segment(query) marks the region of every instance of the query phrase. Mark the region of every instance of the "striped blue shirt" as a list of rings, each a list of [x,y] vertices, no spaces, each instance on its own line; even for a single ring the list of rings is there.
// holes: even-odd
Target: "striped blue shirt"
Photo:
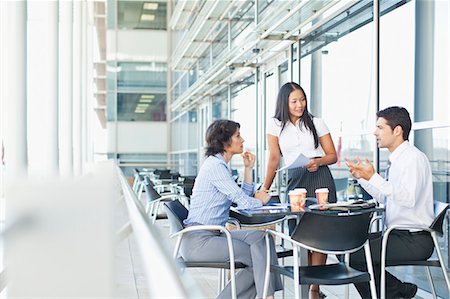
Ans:
[[[229,216],[229,210],[232,203],[236,203],[239,208],[256,208],[262,206],[262,202],[252,197],[253,190],[253,186],[244,182],[241,189],[232,178],[231,171],[220,153],[210,157],[206,158],[196,178],[192,193],[188,217],[184,222],[185,225],[193,224],[216,225],[224,226]]]

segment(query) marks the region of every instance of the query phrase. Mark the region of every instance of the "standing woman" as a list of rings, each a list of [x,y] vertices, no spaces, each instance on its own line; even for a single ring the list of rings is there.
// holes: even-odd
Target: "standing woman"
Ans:
[[[184,226],[201,225],[218,225],[225,226],[229,216],[230,205],[234,203],[241,208],[255,208],[267,203],[270,197],[266,192],[256,192],[253,198],[252,168],[255,162],[255,156],[249,152],[242,153],[244,140],[240,134],[240,124],[229,120],[216,120],[208,128],[206,132],[206,158],[201,167],[195,181],[188,216],[184,222]],[[238,230],[230,232],[232,237],[235,256],[235,261],[244,263],[247,267],[239,271],[236,276],[237,298],[261,298],[263,294],[265,274],[266,256],[265,233],[260,230]],[[185,260],[208,261],[229,260],[226,236],[217,232],[205,231],[196,231],[187,233],[181,244],[181,254]],[[230,170],[227,164],[235,154],[240,154],[244,162],[244,181],[241,189],[234,181]],[[268,298],[272,298],[275,291],[282,289],[281,276],[272,273],[270,278]],[[230,282],[219,295],[218,298],[231,298]],[[277,257],[272,239],[271,242],[271,265],[277,265]]]
[[[333,178],[327,165],[336,163],[337,157],[334,145],[328,129],[323,120],[312,115],[308,112],[306,95],[301,86],[294,82],[290,82],[283,85],[278,93],[275,116],[267,121],[267,137],[270,154],[266,174],[266,178],[262,190],[269,190],[271,186],[282,155],[286,165],[291,164],[301,152],[312,160],[304,167],[288,170],[288,184],[286,192],[286,196],[291,189],[300,188],[307,188],[307,197],[315,197],[315,190],[319,188],[329,188],[329,202],[336,202],[336,190]],[[311,265],[322,265],[326,263],[326,255],[312,251],[309,259]],[[310,298],[319,298],[319,285],[310,285]],[[295,226],[295,220],[289,222],[289,231],[292,232]]]

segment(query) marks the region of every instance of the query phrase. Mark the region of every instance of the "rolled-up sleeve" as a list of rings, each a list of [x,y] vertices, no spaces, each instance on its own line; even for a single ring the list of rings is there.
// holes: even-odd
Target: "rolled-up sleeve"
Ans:
[[[261,207],[262,205],[261,201],[249,196],[252,193],[253,189],[252,185],[244,183],[241,189],[233,180],[225,164],[215,169],[214,173],[211,173],[211,182],[217,189],[221,193],[226,195],[228,199],[237,204],[239,208],[252,208]]]
[[[249,184],[245,182],[243,182],[242,185],[241,189],[243,190],[246,195],[251,196],[253,195],[254,184]]]

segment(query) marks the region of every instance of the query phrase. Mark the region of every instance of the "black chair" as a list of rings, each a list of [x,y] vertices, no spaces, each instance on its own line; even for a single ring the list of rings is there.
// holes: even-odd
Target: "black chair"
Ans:
[[[237,229],[246,228],[255,228],[259,227],[273,224],[282,223],[282,230],[284,227],[283,222],[289,218],[285,216],[259,216],[261,217],[256,216],[250,217],[237,213],[231,209],[229,215],[232,220],[236,220],[233,223],[236,225]],[[292,250],[283,250],[281,251],[277,251],[278,258],[283,258],[287,257],[292,256]],[[272,196],[268,203],[280,203],[279,196]]]
[[[268,230],[266,236],[266,243],[269,244],[269,239],[270,235],[276,236],[281,238],[292,244],[294,253],[294,266],[270,266],[270,262],[266,269],[264,298],[267,294],[270,272],[278,273],[290,277],[298,284],[295,288],[295,298],[299,298],[299,285],[307,285],[311,284],[326,285],[338,285],[365,282],[370,282],[372,298],[376,298],[376,291],[369,244],[368,240],[369,232],[368,231],[372,213],[368,212],[342,213],[328,213],[306,212],[301,218],[291,237],[287,235],[274,231]],[[303,266],[299,267],[299,260],[298,251],[299,247],[309,250],[326,254],[341,255],[346,255],[348,260],[349,254],[355,252],[364,247],[367,262],[368,272],[361,272],[351,267],[348,263],[342,262],[331,264],[315,266]],[[270,251],[267,251],[267,258],[270,259]]]
[[[237,298],[236,293],[235,270],[245,268],[244,264],[234,261],[234,251],[232,245],[231,233],[225,227],[214,225],[200,225],[184,228],[183,221],[188,217],[188,210],[177,200],[164,203],[165,208],[170,224],[171,238],[177,237],[177,239],[173,254],[173,258],[177,261],[181,267],[207,268],[230,269],[230,276],[232,291],[232,298]],[[183,236],[187,232],[200,231],[202,230],[219,231],[225,234],[228,242],[229,262],[217,261],[219,262],[188,261],[185,261],[183,258],[178,256],[179,250]]]
[[[441,251],[440,250],[437,237],[443,237],[443,222],[450,204],[434,200],[434,211],[435,219],[429,227],[421,226],[412,226],[394,225],[384,232],[383,237],[381,259],[381,278],[380,282],[381,290],[381,298],[385,298],[385,270],[386,266],[425,266],[427,270],[427,274],[434,299],[437,298],[431,274],[429,267],[441,267],[448,290],[450,293],[450,282]],[[386,265],[386,251],[388,239],[391,232],[396,229],[401,230],[419,229],[418,230],[428,231],[432,237],[436,253],[437,253],[438,259],[432,259],[421,261],[407,261],[394,263],[389,261]]]
[[[145,204],[145,210],[150,219],[154,224],[157,219],[166,219],[165,215],[158,214],[162,203],[179,199],[181,197],[177,194],[172,193],[168,194],[167,193],[163,194],[158,193],[155,188],[154,185],[148,177],[145,176],[143,186],[144,186],[146,198],[147,200]]]

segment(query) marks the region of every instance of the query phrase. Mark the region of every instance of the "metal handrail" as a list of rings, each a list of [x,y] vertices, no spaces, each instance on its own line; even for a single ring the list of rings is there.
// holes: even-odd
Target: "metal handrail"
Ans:
[[[119,167],[117,167],[118,175],[123,193],[123,197],[128,211],[130,222],[132,232],[138,236],[135,239],[142,258],[142,267],[148,276],[152,279],[147,280],[148,288],[151,293],[151,297],[160,298],[164,297],[177,298],[190,298],[188,288],[184,284],[185,282],[181,280],[179,273],[170,255],[169,249],[164,247],[164,242],[157,228],[151,224],[150,219],[148,218],[144,208],[137,198]],[[160,281],[171,281],[171,288],[163,288]]]

